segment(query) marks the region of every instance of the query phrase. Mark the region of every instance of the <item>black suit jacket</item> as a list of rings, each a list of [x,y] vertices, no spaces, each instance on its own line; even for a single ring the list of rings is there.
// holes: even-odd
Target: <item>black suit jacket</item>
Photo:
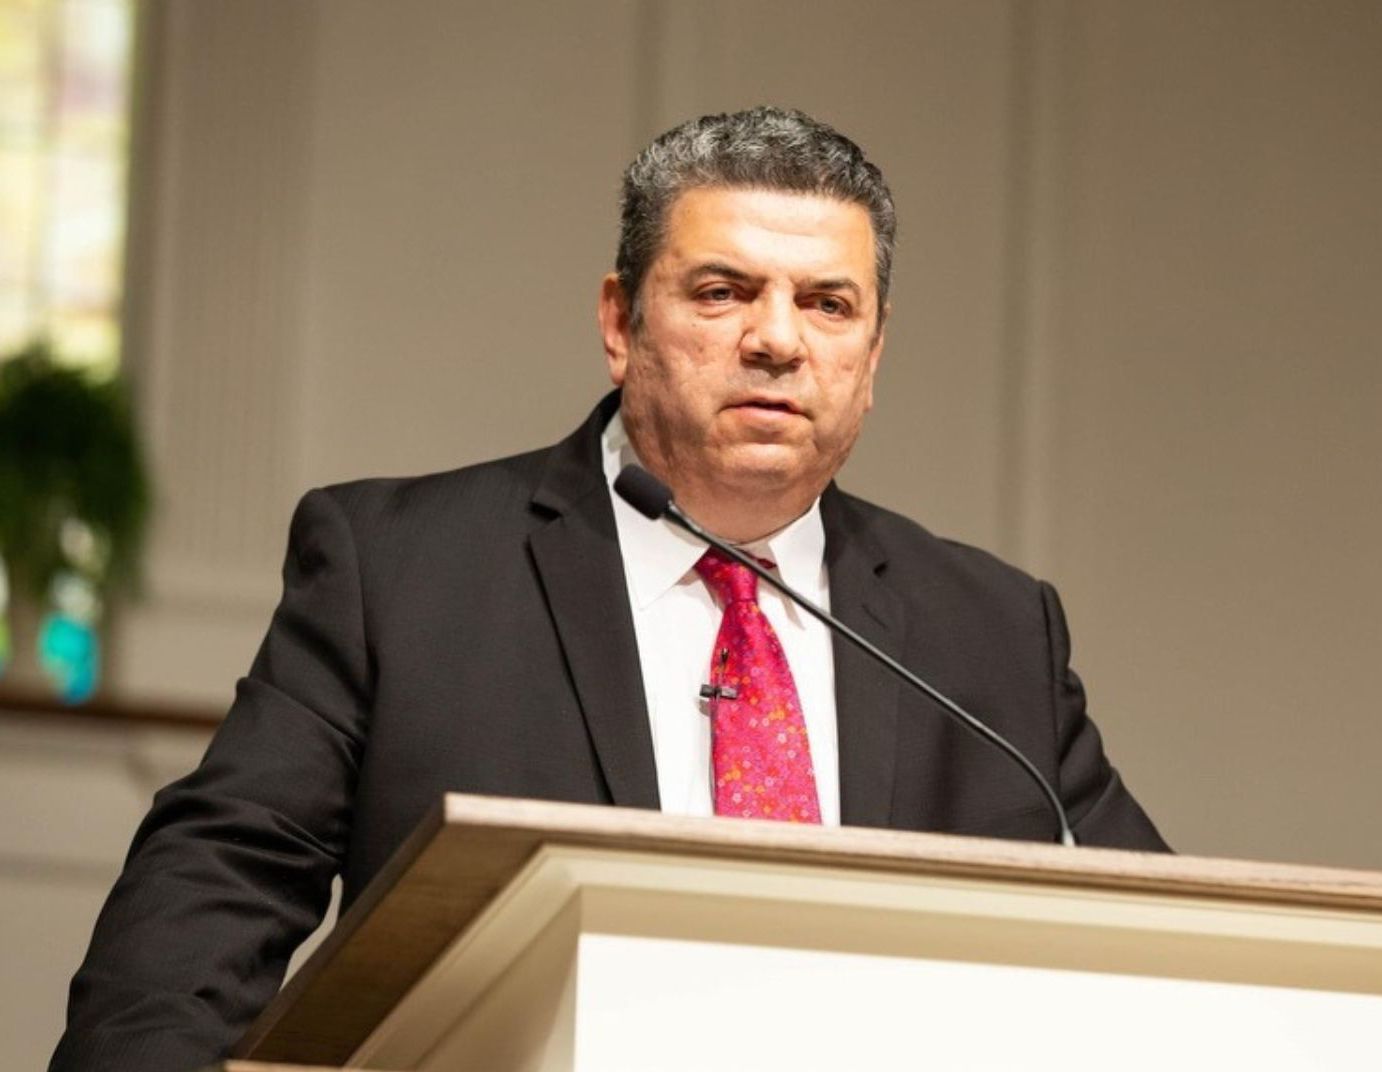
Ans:
[[[599,433],[619,402],[612,394],[577,432],[556,447],[458,471],[406,480],[371,480],[314,491],[303,498],[292,524],[282,600],[257,658],[199,770],[159,793],[100,919],[86,960],[73,981],[68,1029],[52,1065],[59,1069],[184,1070],[222,1056],[276,989],[289,955],[323,913],[333,875],[341,871],[349,904],[444,790],[658,808],[658,790],[639,662],[610,499],[600,464]],[[982,552],[938,539],[909,521],[830,487],[821,500],[832,607],[839,617],[1003,733],[1030,757],[1061,794],[1082,844],[1164,849],[1161,839],[1107,762],[1068,659],[1067,631],[1054,590]],[[1014,765],[845,645],[835,647],[842,822],[851,824],[1049,841],[1055,825],[1039,792]]]

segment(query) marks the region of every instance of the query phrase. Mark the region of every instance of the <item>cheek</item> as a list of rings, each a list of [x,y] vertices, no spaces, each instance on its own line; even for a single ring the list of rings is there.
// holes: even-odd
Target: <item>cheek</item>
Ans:
[[[689,329],[678,334],[677,338],[659,350],[656,355],[648,355],[648,376],[668,389],[688,394],[692,399],[713,387],[723,376],[723,363],[715,356],[722,351],[708,332]]]
[[[826,377],[825,390],[842,404],[847,404],[849,400],[865,392],[867,387],[867,361],[864,356],[844,355],[832,362]]]
[[[824,386],[824,393],[829,397],[832,418],[827,424],[833,432],[849,433],[857,429],[865,413],[872,407],[872,378],[867,354],[854,358],[847,358],[835,365],[828,381]]]
[[[710,376],[720,365],[716,355],[722,352],[723,348],[717,341],[713,332],[702,328],[687,330],[679,339],[677,347],[671,354],[668,364],[669,377],[684,381],[691,381]]]
[[[680,425],[695,421],[713,396],[711,385],[704,377],[702,369],[690,353],[661,351],[655,352],[645,351],[630,359],[625,387],[625,402],[642,413],[652,422],[665,426]]]

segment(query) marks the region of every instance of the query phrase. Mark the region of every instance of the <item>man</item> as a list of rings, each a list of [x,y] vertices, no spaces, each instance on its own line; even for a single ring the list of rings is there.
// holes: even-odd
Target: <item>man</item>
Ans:
[[[884,342],[894,229],[893,203],[881,175],[850,140],[799,113],[758,109],[690,122],[657,139],[626,172],[618,271],[603,282],[598,319],[616,392],[557,447],[449,473],[401,481],[369,481],[310,492],[293,518],[283,598],[262,648],[201,768],[158,794],[73,985],[68,1028],[54,1068],[172,1070],[193,1067],[222,1055],[274,991],[291,951],[318,921],[337,871],[349,904],[444,790],[644,807],[1049,840],[1055,827],[1044,800],[1015,766],[770,593],[759,592],[692,541],[611,499],[610,479],[635,458],[670,486],[684,511],[754,554],[1018,744],[1059,791],[1082,843],[1165,848],[1108,763],[1067,663],[1068,641],[1055,592],[982,553],[939,540],[906,520],[846,495],[830,484],[860,431]]]

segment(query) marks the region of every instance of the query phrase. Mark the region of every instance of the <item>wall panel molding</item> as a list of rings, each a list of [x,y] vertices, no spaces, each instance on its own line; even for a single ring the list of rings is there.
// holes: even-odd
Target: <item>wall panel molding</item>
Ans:
[[[1049,0],[1041,4],[1016,4],[1014,11],[1011,105],[1012,157],[1009,169],[1010,252],[1007,262],[1006,366],[1001,418],[1002,452],[999,498],[1003,508],[1000,552],[1037,576],[1050,576],[1056,568],[1054,508],[1054,444],[1066,265],[1064,259],[1068,220],[1064,192],[1070,143],[1069,39],[1075,25],[1070,0]]]
[[[143,418],[149,433],[157,499],[144,598],[118,620],[113,678],[128,693],[165,693],[165,673],[205,661],[204,650],[213,643],[225,652],[225,627],[200,630],[186,608],[245,623],[223,662],[242,673],[274,602],[288,514],[302,483],[300,318],[310,174],[311,84],[315,7],[269,0],[208,0],[154,4],[145,13],[157,94],[142,137],[150,156],[139,171],[132,241],[145,245],[131,260],[143,269],[132,285],[131,349],[137,352]],[[193,699],[199,690],[189,679],[178,692]]]

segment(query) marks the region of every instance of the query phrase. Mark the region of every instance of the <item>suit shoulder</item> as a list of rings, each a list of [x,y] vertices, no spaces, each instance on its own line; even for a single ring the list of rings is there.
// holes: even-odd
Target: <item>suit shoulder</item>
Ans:
[[[403,593],[419,591],[456,571],[495,569],[526,554],[526,535],[542,521],[531,503],[549,451],[539,450],[447,471],[407,477],[373,477],[330,485],[308,492],[298,507],[289,536],[289,555],[335,557],[354,563],[367,604],[375,609],[393,605]]]
[[[887,564],[886,571],[906,588],[928,588],[940,585],[954,586],[970,592],[981,591],[1028,600],[1038,595],[1040,582],[1029,574],[981,548],[937,535],[908,517],[843,492],[839,492],[841,513],[852,521],[853,534],[873,543]]]
[[[515,507],[525,511],[539,481],[551,448],[544,448],[450,470],[404,477],[370,477],[329,485],[307,494],[325,496],[344,514],[354,528],[367,530],[390,521],[406,520],[409,525],[422,524],[439,516],[496,517]]]

